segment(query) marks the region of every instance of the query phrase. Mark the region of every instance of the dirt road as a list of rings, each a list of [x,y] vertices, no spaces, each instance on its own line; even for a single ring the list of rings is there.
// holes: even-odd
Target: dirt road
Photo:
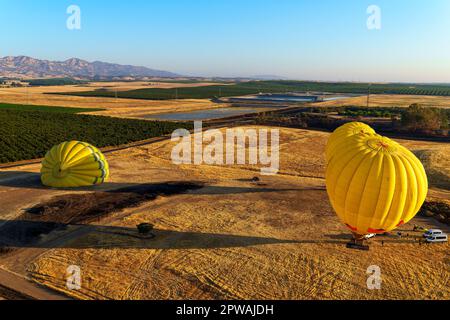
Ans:
[[[5,270],[0,267],[0,298],[7,300],[66,300],[70,298],[55,292],[53,292],[46,288],[40,286],[21,276]]]

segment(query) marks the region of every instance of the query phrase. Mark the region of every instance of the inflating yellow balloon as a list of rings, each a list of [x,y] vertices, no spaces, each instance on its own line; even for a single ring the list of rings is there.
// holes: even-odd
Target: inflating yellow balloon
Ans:
[[[52,148],[46,155],[42,163],[41,174],[41,180],[44,185],[57,188],[76,187],[90,186],[103,183],[109,176],[109,165],[101,151],[95,147],[87,143],[76,141],[65,142]]]
[[[408,222],[417,214],[424,202],[428,191],[428,183],[426,173],[422,164],[414,154],[399,144],[387,138],[374,134],[365,134],[363,135],[354,135],[347,138],[345,143],[337,150],[328,165],[326,176],[327,191],[334,209],[339,217],[354,234],[361,235],[389,232],[403,224]]]
[[[326,156],[327,164],[331,159],[331,157],[335,154],[336,150],[340,147],[341,143],[345,142],[346,138],[347,138],[356,134],[375,134],[375,130],[369,126],[363,123],[359,122],[352,122],[344,125],[335,130],[329,139],[326,148]]]

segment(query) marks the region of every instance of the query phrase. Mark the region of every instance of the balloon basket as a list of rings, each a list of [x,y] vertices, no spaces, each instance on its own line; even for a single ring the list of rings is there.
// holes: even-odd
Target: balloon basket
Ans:
[[[351,242],[346,245],[346,247],[349,249],[360,250],[365,251],[369,251],[370,249],[370,247],[368,245],[364,244],[360,244],[353,242]]]
[[[368,246],[367,241],[363,236],[355,234],[353,235],[353,239],[345,246],[349,249],[360,250],[365,251],[369,251],[370,249],[369,244]]]

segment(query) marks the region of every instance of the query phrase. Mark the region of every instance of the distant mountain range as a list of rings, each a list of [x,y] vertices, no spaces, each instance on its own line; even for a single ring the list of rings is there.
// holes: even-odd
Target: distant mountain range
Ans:
[[[181,77],[178,75],[167,71],[155,70],[143,67],[128,65],[122,65],[103,62],[98,61],[90,62],[75,58],[72,58],[65,61],[58,61],[40,60],[25,56],[9,56],[0,59],[0,77],[38,78],[59,77],[88,78],[86,79],[101,78],[128,77],[137,78],[147,77],[170,78]]]

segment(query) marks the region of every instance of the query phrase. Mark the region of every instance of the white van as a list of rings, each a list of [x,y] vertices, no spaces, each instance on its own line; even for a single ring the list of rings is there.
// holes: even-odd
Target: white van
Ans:
[[[426,237],[426,242],[431,243],[439,243],[448,242],[448,236],[444,234],[441,235],[431,236],[427,238]]]
[[[442,230],[435,229],[431,229],[427,231],[423,234],[424,239],[425,238],[427,238],[435,236],[442,235],[444,234]]]

